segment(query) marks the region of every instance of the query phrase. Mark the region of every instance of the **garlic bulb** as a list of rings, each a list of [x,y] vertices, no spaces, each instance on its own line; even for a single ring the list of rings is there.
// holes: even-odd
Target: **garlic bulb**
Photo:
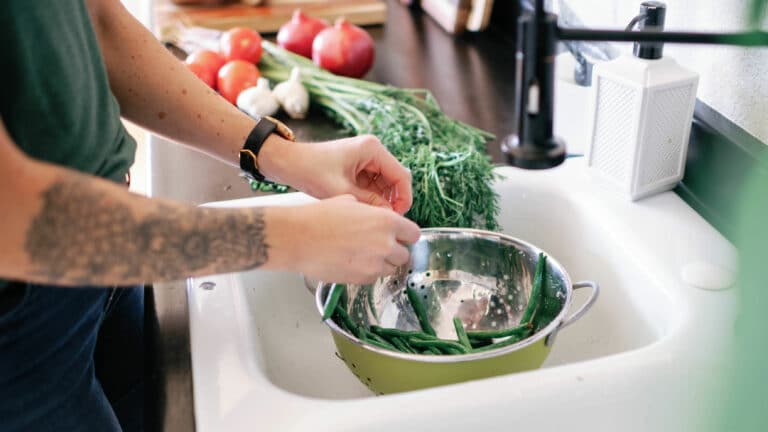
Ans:
[[[252,117],[259,118],[266,116],[272,116],[276,114],[280,107],[279,103],[273,93],[270,89],[268,80],[264,78],[259,78],[257,86],[246,89],[239,94],[236,101],[237,107]]]
[[[300,71],[298,67],[294,67],[291,73],[289,80],[279,84],[275,87],[273,93],[280,104],[290,117],[296,119],[301,119],[305,118],[309,108],[309,95],[306,89],[301,82],[300,75]]]

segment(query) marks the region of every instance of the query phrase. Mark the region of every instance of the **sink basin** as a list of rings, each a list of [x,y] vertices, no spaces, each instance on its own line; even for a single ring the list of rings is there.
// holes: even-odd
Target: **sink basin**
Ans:
[[[495,185],[501,199],[500,221],[504,232],[539,246],[558,259],[575,280],[591,279],[601,283],[601,296],[586,316],[558,334],[556,343],[544,366],[539,370],[377,398],[336,358],[330,333],[320,319],[300,274],[254,271],[188,280],[195,406],[198,431],[249,430],[261,426],[269,430],[421,430],[464,431],[471,426],[502,430],[513,420],[516,427],[614,429],[621,424],[621,430],[698,430],[692,425],[702,417],[693,414],[704,402],[692,397],[717,384],[704,379],[720,366],[718,354],[734,323],[734,290],[705,291],[685,283],[680,273],[690,263],[706,263],[714,268],[735,269],[736,250],[674,193],[665,193],[634,204],[617,195],[585,166],[583,159],[571,159],[558,168],[539,173],[498,167],[504,178]],[[312,200],[299,193],[209,204],[222,207],[243,206],[296,205]],[[578,307],[587,293],[577,291],[573,307]]]

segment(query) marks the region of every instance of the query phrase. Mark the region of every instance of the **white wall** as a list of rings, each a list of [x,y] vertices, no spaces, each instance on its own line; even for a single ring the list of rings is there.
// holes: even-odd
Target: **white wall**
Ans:
[[[127,9],[141,22],[148,26],[150,25],[150,20],[151,14],[152,4],[151,0],[122,0],[122,2]]]
[[[668,44],[665,48],[665,55],[671,56],[687,67],[696,71],[701,75],[698,97],[712,107],[768,145],[768,48],[745,48],[679,45]],[[668,30],[709,31],[741,31],[747,28],[747,8],[750,0],[666,0],[668,8],[666,21]],[[596,28],[601,27],[622,28],[638,13],[641,0],[566,0],[587,26]],[[631,52],[631,44],[622,45],[623,51]]]

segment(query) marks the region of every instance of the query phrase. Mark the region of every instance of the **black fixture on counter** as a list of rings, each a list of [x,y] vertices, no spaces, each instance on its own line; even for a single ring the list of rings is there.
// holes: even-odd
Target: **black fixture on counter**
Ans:
[[[560,165],[566,158],[565,142],[553,135],[553,112],[555,69],[554,63],[557,52],[557,42],[573,40],[590,41],[636,42],[636,49],[647,51],[661,50],[661,43],[676,43],[751,46],[768,46],[768,32],[756,31],[735,33],[660,32],[654,24],[660,19],[662,23],[666,6],[663,2],[649,1],[642,3],[640,15],[633,22],[651,21],[641,26],[641,31],[601,30],[558,27],[557,15],[544,11],[544,0],[536,0],[534,12],[523,12],[518,19],[516,66],[515,122],[512,134],[502,140],[501,149],[508,163],[513,166],[526,169],[546,169]]]

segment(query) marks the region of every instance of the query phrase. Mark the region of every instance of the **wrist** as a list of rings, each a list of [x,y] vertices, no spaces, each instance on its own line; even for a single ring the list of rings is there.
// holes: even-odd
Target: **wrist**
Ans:
[[[288,174],[290,171],[289,162],[292,157],[292,151],[291,147],[296,145],[275,133],[273,133],[268,136],[263,145],[259,154],[259,171],[269,180],[279,183],[288,184]]]
[[[298,271],[302,259],[301,254],[302,250],[299,235],[303,231],[301,210],[297,207],[287,206],[285,207],[269,207],[264,209],[264,216],[266,239],[268,246],[268,268],[273,270],[292,271]]]
[[[292,131],[284,123],[270,117],[264,117],[258,121],[247,136],[242,148],[239,152],[239,166],[248,176],[260,181],[269,180],[286,183],[287,166],[286,151],[291,147],[287,144],[296,140]]]

